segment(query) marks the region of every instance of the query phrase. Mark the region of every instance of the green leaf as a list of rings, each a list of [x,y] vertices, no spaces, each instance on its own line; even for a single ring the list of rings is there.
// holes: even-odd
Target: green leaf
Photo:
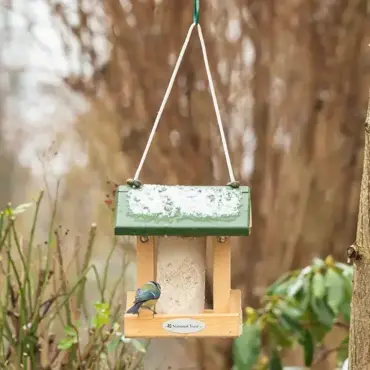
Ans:
[[[299,321],[283,313],[280,317],[280,321],[283,327],[291,333],[291,335],[296,335],[300,336],[304,329],[303,328]]]
[[[246,307],[245,309],[246,317],[246,321],[248,324],[252,324],[256,322],[258,320],[259,314],[254,308],[250,307]]]
[[[304,284],[303,291],[303,296],[301,300],[299,301],[299,305],[302,311],[307,311],[308,308],[310,303],[311,297],[311,290],[310,292],[311,285],[311,281],[308,279],[306,279]]]
[[[243,331],[240,337],[236,338],[233,344],[233,356],[238,370],[251,370],[253,366],[257,361],[261,350],[261,332],[258,322],[252,325],[244,324],[243,327]]]
[[[96,302],[94,305],[96,310],[96,314],[92,319],[92,325],[93,327],[98,329],[109,323],[109,319],[110,313],[109,304],[104,302]]]
[[[310,302],[311,308],[316,317],[317,321],[324,325],[329,329],[332,327],[335,317],[332,311],[331,310],[323,300],[316,299],[316,297],[311,297],[311,301]]]
[[[139,352],[145,353],[146,351],[146,349],[140,341],[133,339],[132,338],[131,342],[135,349]]]
[[[325,266],[324,260],[323,260],[320,258],[315,257],[313,260],[312,264],[316,267],[317,267],[321,268]]]
[[[97,313],[102,314],[109,312],[109,304],[104,302],[96,302],[94,305]]]
[[[301,339],[300,340],[301,345],[303,346],[304,352],[304,359],[305,365],[306,367],[310,367],[313,361],[314,355],[314,348],[315,350],[313,339],[311,333],[307,330],[305,330]]]
[[[343,301],[339,309],[339,313],[340,313],[344,321],[348,323],[350,322],[351,306],[352,289],[352,285],[350,281],[345,277],[343,275],[343,279],[345,290],[345,296]]]
[[[302,311],[289,302],[284,301],[280,301],[277,305],[277,307],[281,309],[282,313],[283,313],[292,318],[300,318],[302,315]]]
[[[307,276],[305,275],[311,274],[311,273],[313,269],[313,267],[311,266],[306,266],[306,267],[302,269],[300,274],[302,274],[302,276]]]
[[[344,264],[342,263],[337,262],[335,265],[342,271],[343,276],[350,277],[348,276],[353,276],[353,266]]]
[[[343,319],[346,323],[349,323],[350,321],[351,309],[351,305],[350,301],[344,301],[339,310],[340,314],[342,315]]]
[[[266,329],[269,334],[269,338],[273,348],[276,347],[281,347],[288,348],[292,346],[293,345],[293,341],[291,336],[282,326],[279,322],[275,323],[269,323]]]
[[[117,337],[113,339],[106,345],[106,347],[108,352],[114,352],[118,347],[120,343],[120,339],[121,338]]]
[[[348,357],[349,340],[349,336],[347,336],[341,343],[337,352],[337,362],[339,366],[342,366],[344,362]]]
[[[34,205],[34,203],[27,203],[19,205],[14,209],[13,208],[12,212],[14,215],[23,213],[30,207]]]
[[[129,343],[133,340],[130,338],[126,338],[123,334],[120,338],[120,341],[124,343]]]
[[[283,366],[282,365],[281,360],[277,351],[275,350],[274,350],[270,358],[269,365],[268,369],[271,370],[283,370]]]
[[[77,337],[77,333],[75,329],[74,328],[70,326],[66,326],[64,329],[65,334],[70,337]]]
[[[351,301],[352,295],[353,286],[352,285],[352,280],[349,281],[347,278],[343,277],[345,290],[345,295],[347,300],[350,301]]]
[[[343,280],[341,276],[330,267],[327,271],[325,278],[325,284],[327,288],[327,302],[329,306],[335,314],[338,314],[340,307],[344,301],[345,295],[345,288]]]
[[[11,216],[13,212],[12,208],[7,208],[3,211],[6,216]]]
[[[292,281],[288,280],[283,283],[275,287],[273,294],[278,295],[286,295],[289,288],[291,284],[291,282]]]
[[[320,299],[321,299],[324,297],[325,293],[325,283],[324,276],[319,272],[318,272],[314,274],[312,280],[312,289],[314,296]]]
[[[288,295],[292,297],[293,297],[297,294],[303,289],[305,278],[303,274],[301,273],[298,277],[294,282],[294,283],[289,286],[288,291]]]
[[[324,338],[330,330],[329,328],[321,323],[316,323],[315,325],[313,322],[310,328],[310,332],[315,342],[319,343],[323,343],[322,342]]]
[[[101,315],[97,315],[92,318],[92,326],[97,329],[99,329],[105,325],[107,325],[109,322],[109,318]]]
[[[59,343],[57,347],[61,350],[66,350],[72,347],[77,341],[77,339],[75,338],[63,338]]]
[[[291,278],[293,274],[292,272],[288,272],[284,274],[279,278],[265,290],[267,295],[275,294],[275,292],[276,288],[291,279]]]

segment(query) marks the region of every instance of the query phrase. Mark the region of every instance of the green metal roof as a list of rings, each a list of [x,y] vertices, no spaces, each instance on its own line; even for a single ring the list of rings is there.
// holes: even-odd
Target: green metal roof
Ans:
[[[138,189],[125,185],[117,187],[116,202],[115,235],[133,235],[148,236],[152,235],[185,236],[246,236],[250,234],[250,220],[251,204],[249,187],[243,186],[236,188],[228,186],[177,186],[145,185]]]

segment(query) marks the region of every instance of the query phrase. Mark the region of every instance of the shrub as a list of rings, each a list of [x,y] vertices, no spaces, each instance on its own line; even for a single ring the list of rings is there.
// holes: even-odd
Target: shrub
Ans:
[[[87,246],[83,250],[83,261],[75,274],[69,273],[71,264],[66,263],[62,247],[68,231],[64,232],[60,226],[55,227],[56,203],[52,214],[48,236],[43,246],[36,241],[36,232],[43,192],[36,201],[13,208],[9,205],[0,215],[0,278],[2,283],[0,290],[0,367],[4,369],[54,370],[61,369],[136,369],[141,367],[141,362],[146,349],[141,342],[125,338],[120,331],[120,325],[123,308],[120,304],[116,304],[114,299],[124,278],[123,270],[110,293],[107,288],[107,273],[112,254],[116,246],[114,242],[105,264],[103,273],[99,273],[91,259],[96,233],[96,224],[90,228]],[[85,301],[85,288],[88,272],[93,273],[100,296],[100,301],[95,303],[95,313],[89,316]],[[21,236],[17,226],[18,215],[34,207],[34,213],[31,230],[25,239]],[[51,331],[60,325],[65,334],[60,339]],[[46,256],[42,255],[41,249],[45,250]]]
[[[320,356],[316,356],[316,350],[323,340],[326,334],[336,326],[344,327],[348,332],[350,316],[350,307],[353,271],[352,267],[335,261],[329,256],[324,260],[316,258],[311,265],[299,270],[292,271],[285,274],[268,288],[265,295],[262,299],[262,308],[256,310],[250,307],[246,308],[246,319],[244,323],[242,335],[234,341],[233,351],[235,370],[248,370],[253,368],[278,370],[283,368],[281,358],[284,350],[299,345],[304,349],[304,364],[308,367],[324,358],[329,353],[336,352],[338,365],[342,364],[348,356],[348,334],[339,346],[322,352]]]

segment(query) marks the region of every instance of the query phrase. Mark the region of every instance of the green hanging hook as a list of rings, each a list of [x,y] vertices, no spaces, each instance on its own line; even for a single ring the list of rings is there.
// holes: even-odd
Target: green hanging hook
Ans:
[[[199,14],[200,6],[199,4],[200,0],[194,0],[194,4],[193,17],[193,22],[196,24],[200,23],[199,22]]]

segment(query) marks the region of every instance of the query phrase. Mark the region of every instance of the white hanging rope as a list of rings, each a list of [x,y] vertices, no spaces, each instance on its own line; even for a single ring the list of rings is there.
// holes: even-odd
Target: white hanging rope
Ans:
[[[146,158],[157,128],[170,94],[179,69],[189,42],[193,30],[196,25],[194,22],[190,27],[176,63],[168,86],[164,97],[156,118],[147,143],[140,162],[133,179],[137,181]],[[204,40],[201,28],[199,24],[197,24],[197,28],[199,37],[208,80],[214,107],[219,128],[224,152],[228,169],[230,180],[231,182],[235,182],[235,178],[233,172],[229,153],[222,122],[219,107],[217,102],[215,90],[212,78]]]
[[[235,179],[230,158],[230,156],[224,131],[219,107],[217,101],[215,90],[212,78],[205,44],[200,24],[198,24],[197,27],[199,37],[203,56],[206,70],[212,99],[215,111],[221,137],[221,139],[225,156],[229,174],[230,182],[235,182]]]
[[[194,22],[190,27],[183,45],[176,63],[168,86],[164,97],[156,118],[151,132],[143,154],[140,162],[134,177],[134,180],[138,180],[142,167],[144,163],[157,128],[170,94],[175,80],[179,69],[190,39],[193,30],[195,26]]]

